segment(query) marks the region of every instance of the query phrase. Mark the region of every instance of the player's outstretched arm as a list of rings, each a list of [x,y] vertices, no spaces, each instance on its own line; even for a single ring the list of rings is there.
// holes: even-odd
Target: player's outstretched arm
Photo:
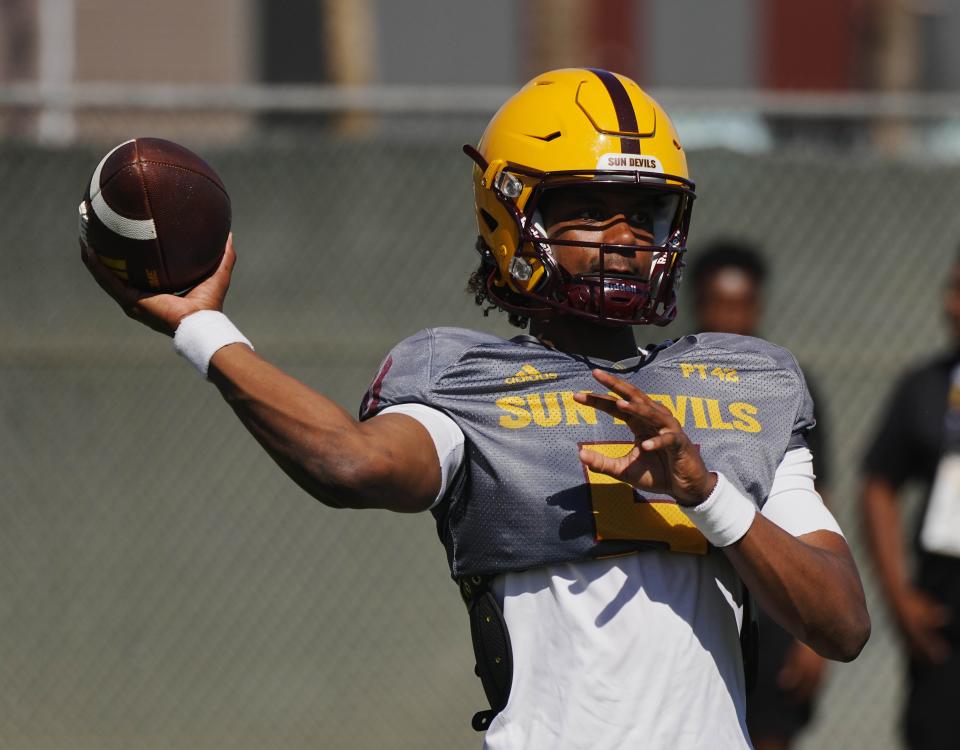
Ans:
[[[270,364],[243,344],[222,347],[210,361],[209,377],[246,427],[283,470],[304,489],[323,503],[333,507],[381,508],[402,512],[417,512],[429,508],[439,492],[441,477],[436,448],[430,433],[416,420],[403,414],[387,414],[359,422],[337,404]]]
[[[414,419],[405,415],[384,415],[360,423],[338,405],[275,367],[242,343],[222,347],[212,357],[207,376],[214,382],[242,422],[284,471],[315,498],[332,507],[381,508],[412,513],[428,508],[438,494],[441,480],[436,448],[427,430]],[[97,282],[130,317],[166,335],[173,335],[184,317],[203,310],[221,311],[236,258],[231,235],[222,262],[216,273],[184,296],[145,293],[129,286],[107,269],[90,249],[81,245],[82,260]]]
[[[746,515],[746,533],[721,548],[759,604],[789,632],[825,657],[848,662],[857,656],[869,637],[870,621],[860,578],[849,547],[840,535],[826,530],[794,537],[755,511]],[[575,399],[624,420],[636,436],[634,450],[617,460],[586,450],[581,452],[581,461],[591,469],[650,492],[668,495],[695,514],[717,487],[718,476],[706,467],[698,450],[668,410],[622,379],[599,370],[593,372],[598,382],[621,397],[615,398],[598,394],[578,394]]]

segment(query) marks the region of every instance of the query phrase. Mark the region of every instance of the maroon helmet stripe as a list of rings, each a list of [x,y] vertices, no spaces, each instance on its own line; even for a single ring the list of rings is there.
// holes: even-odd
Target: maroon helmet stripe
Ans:
[[[595,68],[586,68],[601,80],[612,100],[618,121],[618,132],[638,133],[638,124],[635,112],[627,91],[619,79],[611,72]],[[641,154],[639,138],[621,136],[621,149],[622,153]]]

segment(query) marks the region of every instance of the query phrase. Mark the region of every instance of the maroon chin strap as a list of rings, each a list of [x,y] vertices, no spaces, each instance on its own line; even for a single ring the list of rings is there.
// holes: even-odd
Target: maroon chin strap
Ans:
[[[622,324],[642,320],[641,310],[649,301],[649,285],[640,280],[594,276],[577,276],[561,286],[560,291],[572,309],[598,317],[602,320],[615,321]]]
[[[642,280],[615,276],[585,275],[573,277],[566,274],[539,292],[516,293],[495,281],[498,269],[492,268],[487,280],[487,296],[495,305],[513,314],[540,319],[568,315],[591,320],[604,326],[643,325],[666,325],[676,317],[676,301],[672,278],[651,285]]]

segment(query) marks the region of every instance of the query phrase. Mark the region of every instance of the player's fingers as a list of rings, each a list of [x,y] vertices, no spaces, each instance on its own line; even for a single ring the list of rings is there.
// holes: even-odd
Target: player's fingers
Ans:
[[[641,393],[638,399],[630,401],[620,397],[616,394],[610,394],[609,403],[597,402],[597,408],[601,408],[606,412],[626,422],[635,436],[640,437],[666,430],[672,431],[681,429],[671,412],[651,400]],[[584,401],[583,403],[595,403]]]
[[[116,296],[119,292],[120,281],[97,257],[92,248],[80,241],[81,255],[81,259],[88,270],[101,287],[112,296]]]
[[[223,255],[215,272],[195,287],[187,294],[186,298],[210,305],[217,309],[222,309],[223,301],[229,287],[232,272],[236,262],[236,255],[232,240],[232,233],[230,233],[226,242]]]
[[[643,414],[655,414],[662,426],[673,425],[675,419],[671,411],[661,404],[651,399],[645,392],[621,378],[596,368],[592,374],[597,380],[605,385],[615,394],[620,396],[624,401],[628,401],[632,405],[645,405],[650,411]]]
[[[650,401],[631,402],[623,398],[617,393],[612,392],[607,394],[580,392],[573,395],[574,400],[582,404],[596,408],[621,419],[631,416],[649,415],[654,416],[659,415]]]
[[[645,428],[655,431],[666,429],[673,431],[680,429],[679,424],[671,412],[660,404],[651,400],[642,392],[639,397],[632,400],[620,399],[616,404],[617,408],[627,416],[628,423],[633,417],[640,421]]]
[[[223,257],[221,261],[220,267],[225,268],[227,273],[232,274],[237,258],[233,238],[233,234],[231,231],[228,236]]]
[[[618,377],[600,369],[593,369],[592,374],[595,379],[609,389],[614,391],[628,400],[646,398],[645,394],[637,387]]]
[[[219,286],[228,284],[234,267],[236,262],[236,254],[233,245],[231,232],[228,236],[225,246],[224,253],[216,270],[212,275],[198,286],[198,288],[206,284]]]
[[[622,419],[627,416],[618,405],[623,400],[618,397],[605,394],[585,392],[575,393],[573,397],[575,401],[584,405],[590,406],[618,418]]]
[[[629,457],[613,458],[604,455],[590,449],[582,448],[579,453],[579,458],[583,464],[593,471],[607,475],[619,480],[630,463]]]
[[[120,305],[129,316],[136,317],[136,304],[143,295],[137,290],[127,285],[99,260],[91,247],[81,242],[81,258],[88,270],[100,287]]]
[[[683,434],[668,430],[663,430],[658,434],[641,442],[641,448],[646,451],[666,450],[677,451],[684,446],[686,441],[683,438]]]

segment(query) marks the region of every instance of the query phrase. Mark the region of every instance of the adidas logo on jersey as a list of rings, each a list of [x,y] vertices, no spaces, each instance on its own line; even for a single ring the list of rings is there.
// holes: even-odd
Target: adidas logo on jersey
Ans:
[[[558,377],[557,373],[542,373],[531,365],[525,363],[515,375],[505,379],[505,383],[510,384],[541,381],[556,380]]]

